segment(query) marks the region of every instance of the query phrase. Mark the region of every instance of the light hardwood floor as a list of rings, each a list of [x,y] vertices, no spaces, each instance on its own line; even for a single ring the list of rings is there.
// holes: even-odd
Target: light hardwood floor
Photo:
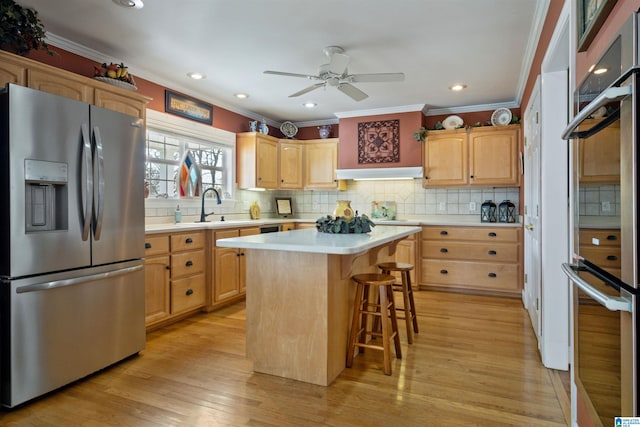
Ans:
[[[420,330],[410,347],[401,327],[403,360],[394,360],[392,377],[382,374],[382,353],[369,351],[355,360],[353,369],[346,369],[328,388],[251,372],[251,363],[245,357],[244,303],[240,303],[210,314],[202,314],[148,334],[146,349],[137,356],[16,409],[0,411],[0,426],[308,426],[312,425],[361,426],[568,426],[569,402],[565,391],[568,374],[546,369],[542,366],[527,314],[519,300],[428,291],[415,291]]]

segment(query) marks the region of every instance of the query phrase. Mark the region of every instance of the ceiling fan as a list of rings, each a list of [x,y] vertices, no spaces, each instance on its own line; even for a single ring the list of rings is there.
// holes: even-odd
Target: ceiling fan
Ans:
[[[404,73],[398,73],[349,74],[347,68],[350,61],[350,57],[343,53],[344,49],[338,46],[328,46],[323,49],[323,53],[328,57],[330,62],[327,64],[321,65],[317,75],[311,75],[268,70],[263,73],[286,76],[306,78],[310,80],[319,80],[321,81],[288,96],[290,97],[296,97],[322,87],[330,86],[335,87],[342,92],[356,101],[362,101],[368,97],[368,95],[350,83],[373,82],[396,82],[404,80]]]

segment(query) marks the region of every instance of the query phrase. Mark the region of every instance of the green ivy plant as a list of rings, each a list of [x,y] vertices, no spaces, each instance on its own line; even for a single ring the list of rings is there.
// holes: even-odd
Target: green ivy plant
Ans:
[[[428,134],[428,130],[424,126],[419,129],[419,130],[414,132],[413,135],[417,142],[425,142],[426,138]]]
[[[12,0],[0,0],[0,49],[10,51],[22,56],[32,50],[45,49],[50,56],[54,54],[45,41],[45,30],[35,10],[22,7]]]
[[[320,218],[316,220],[316,229],[321,232],[337,234],[357,234],[370,232],[375,225],[366,215],[358,216],[357,214],[350,220],[348,220],[344,217],[339,216],[335,217],[329,215]]]

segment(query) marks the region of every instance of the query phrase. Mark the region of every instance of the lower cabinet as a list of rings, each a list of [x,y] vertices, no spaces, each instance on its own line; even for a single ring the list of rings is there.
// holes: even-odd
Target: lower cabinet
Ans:
[[[515,227],[458,227],[424,226],[422,232],[421,249],[420,286],[433,289],[462,291],[519,296],[522,290],[520,229]]]
[[[419,277],[418,272],[420,267],[417,256],[418,254],[417,242],[419,238],[420,234],[418,233],[409,236],[399,242],[396,247],[395,257],[395,261],[398,262],[410,264],[414,266],[413,270],[410,271],[410,278],[413,287],[417,286],[418,282],[415,280]],[[401,277],[400,272],[395,272],[393,273],[400,281]]]
[[[259,227],[249,227],[247,228],[222,230],[218,231],[212,231],[213,235],[212,241],[213,241],[212,261],[213,295],[212,308],[227,304],[244,296],[246,292],[246,261],[244,249],[216,247],[215,241],[219,239],[251,235],[260,233]]]
[[[205,231],[195,231],[193,232],[151,235],[147,235],[145,239],[145,283],[146,305],[146,327],[158,326],[165,323],[174,318],[180,318],[205,306],[206,300],[205,259]]]

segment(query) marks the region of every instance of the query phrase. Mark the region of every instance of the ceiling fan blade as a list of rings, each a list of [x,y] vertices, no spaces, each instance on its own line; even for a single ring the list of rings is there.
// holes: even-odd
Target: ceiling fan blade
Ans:
[[[299,91],[293,94],[289,95],[289,97],[296,97],[304,94],[324,86],[326,82],[321,82],[323,83],[317,83]]]
[[[348,55],[340,53],[332,53],[329,68],[330,72],[340,76],[345,73],[347,66],[350,62],[350,58]]]
[[[373,73],[371,74],[355,74],[348,76],[349,81],[354,83],[367,82],[397,82],[404,81],[404,73]]]
[[[302,74],[285,72],[267,70],[262,73],[266,74],[279,75],[283,76],[298,77],[306,78],[312,80],[318,80],[322,79],[319,76]]]
[[[340,83],[337,87],[338,91],[339,90],[356,101],[361,101],[367,98],[369,96],[359,89],[352,85],[348,83]]]

